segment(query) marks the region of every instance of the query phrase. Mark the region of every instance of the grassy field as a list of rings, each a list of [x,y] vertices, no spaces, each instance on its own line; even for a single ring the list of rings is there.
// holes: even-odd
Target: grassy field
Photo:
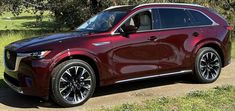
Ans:
[[[101,109],[101,111],[225,111],[223,110],[231,111],[235,111],[235,88],[234,86],[224,85],[226,86],[217,87],[211,90],[205,91],[195,91],[187,94],[186,96],[182,97],[171,98],[167,97],[158,98],[150,100],[144,101],[140,104],[125,104],[111,108],[105,109]]]
[[[22,30],[20,31],[29,30],[39,30],[49,28],[50,23],[51,19],[50,20],[49,12],[45,12],[43,18],[42,23],[44,24],[36,24],[35,19],[36,21],[37,16],[31,12],[25,12],[19,15],[20,16],[15,16],[10,12],[6,12],[1,16],[0,17],[0,30]],[[46,27],[47,26],[49,27]]]

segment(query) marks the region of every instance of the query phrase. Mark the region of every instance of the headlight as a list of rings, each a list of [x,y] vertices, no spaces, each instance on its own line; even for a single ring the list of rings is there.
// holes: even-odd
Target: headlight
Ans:
[[[36,51],[38,52],[33,52],[31,53],[31,57],[34,59],[41,59],[47,56],[51,51]]]

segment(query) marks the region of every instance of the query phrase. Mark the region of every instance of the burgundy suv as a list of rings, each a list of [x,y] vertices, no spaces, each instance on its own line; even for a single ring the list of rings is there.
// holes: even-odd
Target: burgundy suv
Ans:
[[[231,39],[229,33],[232,29],[224,19],[215,12],[203,6],[190,4],[173,4],[167,3],[165,4],[146,4],[135,6],[119,6],[111,7],[101,12],[84,23],[73,32],[40,37],[27,39],[14,42],[5,47],[4,62],[6,67],[4,74],[5,81],[11,88],[19,93],[42,97],[47,97],[51,96],[55,102],[62,106],[70,106],[81,105],[91,97],[96,87],[137,80],[161,76],[191,72],[200,83],[210,83],[215,81],[219,76],[222,68],[228,65],[231,61]]]

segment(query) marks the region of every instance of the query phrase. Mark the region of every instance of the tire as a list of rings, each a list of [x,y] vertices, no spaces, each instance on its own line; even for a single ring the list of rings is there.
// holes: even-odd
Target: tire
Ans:
[[[211,83],[217,80],[220,74],[222,66],[221,58],[217,51],[212,48],[208,47],[204,47],[199,50],[196,56],[195,63],[194,76],[195,74],[197,82],[202,83]]]
[[[63,62],[55,67],[52,72],[51,87],[51,97],[55,103],[56,103],[61,106],[65,107],[69,107],[81,105],[85,103],[93,94],[96,86],[96,79],[94,71],[90,65],[84,61],[75,59],[74,59]]]

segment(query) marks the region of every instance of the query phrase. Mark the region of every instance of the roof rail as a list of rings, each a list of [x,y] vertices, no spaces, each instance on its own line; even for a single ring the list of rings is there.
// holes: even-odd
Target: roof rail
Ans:
[[[197,4],[181,3],[147,3],[145,4],[141,4],[135,7],[134,9],[138,8],[139,7],[151,5],[182,5],[191,6],[204,7],[204,6]]]
[[[112,9],[117,8],[128,6],[132,6],[130,5],[118,5],[116,6],[112,6],[104,10],[104,11]]]

